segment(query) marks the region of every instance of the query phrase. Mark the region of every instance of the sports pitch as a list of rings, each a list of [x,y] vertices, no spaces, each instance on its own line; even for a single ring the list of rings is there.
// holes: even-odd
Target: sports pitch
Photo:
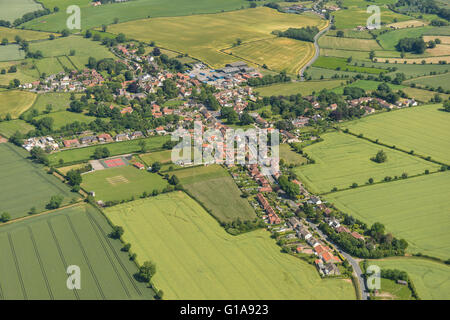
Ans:
[[[416,157],[405,154],[401,152],[389,149],[347,134],[337,132],[323,135],[324,141],[308,146],[304,150],[311,158],[315,160],[315,164],[311,164],[295,168],[294,171],[299,177],[313,192],[323,193],[330,192],[335,186],[339,189],[349,188],[354,183],[360,185],[364,185],[372,177],[376,183],[382,180],[387,176],[400,177],[405,171],[409,176],[423,173],[427,168],[431,172],[439,170],[439,166]],[[383,150],[386,154],[388,159],[385,163],[376,163],[370,159],[376,155],[379,150]]]
[[[96,210],[88,206],[80,205],[49,214],[14,223],[0,228],[0,250],[2,254],[0,261],[0,300],[9,300],[13,299],[26,300],[72,300],[79,299],[83,300],[100,299],[153,299],[153,292],[143,284],[136,282],[132,275],[137,271],[136,266],[128,259],[128,255],[120,250],[122,245],[119,240],[112,240],[106,235],[112,231],[105,218]],[[81,290],[69,290],[66,283],[68,278],[67,267],[73,265],[79,266],[81,274]]]
[[[79,199],[79,194],[70,192],[68,187],[55,177],[45,172],[41,166],[33,163],[25,158],[30,155],[24,150],[8,143],[2,143],[0,146],[0,166],[2,169],[0,173],[0,181],[2,181],[0,188],[0,212],[8,212],[12,218],[16,218],[26,216],[33,205],[38,212],[45,210],[45,206],[53,195],[61,195],[65,198],[63,204],[67,204],[72,198]]]
[[[213,218],[206,213],[197,203],[182,192],[174,192],[160,196],[113,207],[106,210],[106,215],[117,225],[123,226],[125,230],[124,239],[132,244],[139,263],[150,260],[157,264],[157,273],[152,280],[158,288],[163,290],[167,299],[355,299],[355,292],[351,283],[340,279],[321,279],[314,267],[294,257],[282,253],[268,232],[261,230],[238,236],[232,236],[226,233]]]

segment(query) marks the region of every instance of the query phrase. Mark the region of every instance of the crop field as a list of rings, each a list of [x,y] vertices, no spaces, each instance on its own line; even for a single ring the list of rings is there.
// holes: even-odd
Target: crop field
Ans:
[[[65,163],[78,162],[90,160],[94,153],[96,148],[100,146],[102,147],[106,147],[109,149],[111,156],[133,153],[137,152],[141,150],[141,146],[139,146],[139,142],[141,139],[127,141],[111,143],[68,150],[63,151],[51,154],[49,157],[50,162],[54,165],[59,163],[60,159]],[[167,141],[170,140],[170,136],[158,136],[144,139],[146,143],[146,147],[150,150],[156,150],[161,149],[163,144]]]
[[[65,197],[64,202],[66,204],[73,198],[78,199],[80,195],[70,192],[68,187],[55,177],[45,172],[41,166],[37,165],[26,159],[29,155],[25,150],[8,143],[2,143],[0,146],[0,166],[2,170],[0,173],[0,181],[2,181],[0,188],[0,212],[8,212],[12,218],[16,218],[26,216],[33,205],[38,212],[44,211],[46,205],[52,196],[57,195],[61,195]]]
[[[318,92],[323,89],[330,89],[338,87],[342,85],[346,81],[342,80],[332,80],[328,81],[317,81],[297,82],[293,82],[277,84],[256,88],[255,91],[262,96],[285,95],[285,96],[299,94],[305,95],[309,95],[314,92]]]
[[[295,168],[294,171],[299,177],[312,191],[321,193],[328,192],[335,187],[339,189],[348,188],[355,182],[359,185],[363,185],[372,177],[376,183],[382,180],[387,176],[401,176],[405,171],[409,176],[423,173],[428,168],[431,172],[438,170],[439,166],[416,157],[411,156],[398,151],[386,148],[352,136],[347,134],[335,132],[323,135],[324,141],[308,146],[303,150],[317,163]],[[383,150],[386,154],[388,159],[385,163],[377,163],[371,160],[379,150]]]
[[[212,165],[207,167],[201,166],[168,172],[169,175],[175,174],[179,178],[182,185],[199,201],[203,203],[219,221],[226,222],[234,221],[238,218],[242,220],[253,220],[257,216],[247,200],[241,197],[242,193],[225,169],[218,165]]]
[[[0,62],[0,70],[5,69],[6,74],[0,74],[0,85],[8,86],[9,82],[14,79],[18,79],[22,83],[28,83],[39,79],[39,73],[37,70],[29,60],[18,62],[16,61]],[[11,66],[16,66],[17,71],[13,73],[9,73],[7,72]]]
[[[298,166],[306,163],[307,161],[308,160],[301,155],[292,150],[290,146],[287,144],[280,144],[279,148],[280,158],[280,159],[284,159],[284,161],[288,164],[293,164],[294,166]]]
[[[320,56],[313,64],[314,67],[323,68],[329,69],[355,72],[364,73],[379,74],[386,71],[385,70],[373,67],[359,66],[355,66],[354,63],[347,63],[347,59],[343,58],[333,57],[326,57]]]
[[[106,215],[117,225],[123,226],[125,230],[124,239],[131,244],[140,264],[148,259],[156,263],[158,271],[152,280],[158,288],[164,291],[166,299],[322,299],[355,299],[353,285],[345,280],[335,279],[322,280],[314,268],[301,260],[282,253],[267,231],[260,230],[237,236],[228,235],[212,217],[207,214],[197,203],[182,192],[173,192],[158,196],[106,209]]]
[[[10,114],[12,118],[17,118],[25,111],[32,106],[33,103],[36,98],[36,94],[29,92],[25,91],[13,90],[8,91],[4,91],[0,92],[0,101],[3,101],[0,105],[0,116],[3,117],[8,114]]]
[[[19,45],[13,44],[9,44],[11,45],[0,46],[0,61],[10,61],[24,59],[25,55],[24,51],[20,50],[20,49]]]
[[[271,32],[275,30],[284,30],[290,27],[300,28],[306,26],[317,26],[321,28],[325,27],[327,21],[319,19],[316,15],[302,15],[284,14],[266,7],[242,10],[232,12],[189,16],[185,17],[155,18],[124,23],[110,26],[108,31],[114,33],[125,33],[128,37],[146,42],[155,41],[157,46],[181,52],[186,53],[211,65],[217,67],[240,59],[220,52],[219,50],[232,47],[239,38],[247,50],[247,54],[251,54],[250,49],[247,45],[258,40],[272,40],[276,38]],[[199,26],[209,26],[206,28],[199,28]]]
[[[9,300],[13,299],[26,300],[80,300],[103,299],[107,300],[120,299],[152,299],[154,293],[143,284],[136,281],[133,277],[133,273],[137,272],[137,268],[128,258],[126,253],[120,252],[121,244],[119,240],[112,240],[106,235],[111,232],[111,228],[104,217],[93,208],[81,205],[61,210],[57,212],[14,223],[0,228],[0,248],[2,255],[0,262],[0,299]],[[80,267],[81,275],[81,290],[68,290],[66,283],[68,279],[67,269],[71,264]]]
[[[34,126],[33,126],[22,120],[18,120],[4,121],[0,122],[0,134],[8,138],[13,135],[16,131],[18,131],[24,134],[25,134],[34,129],[35,129]]]
[[[314,55],[315,51],[313,43],[286,38],[274,38],[276,39],[271,39],[252,42],[225,50],[228,53],[238,58],[242,58],[247,61],[250,61],[261,66],[265,64],[269,69],[277,71],[285,71],[290,74],[297,74],[300,70]]]
[[[86,174],[83,175],[83,181],[82,185],[88,192],[95,191],[95,199],[105,201],[119,200],[117,201],[127,200],[133,197],[137,198],[143,194],[143,192],[151,193],[154,189],[161,191],[167,185],[167,181],[157,174],[148,172],[145,170],[140,170],[130,165],[124,167],[101,170]]]
[[[428,23],[427,21],[417,20],[406,20],[408,21],[404,21],[395,23],[388,24],[387,27],[402,28],[421,27],[428,25]]]
[[[406,239],[409,243],[408,251],[415,253],[419,252],[447,260],[450,256],[450,236],[448,232],[450,225],[450,210],[447,204],[448,196],[448,191],[450,187],[450,173],[437,173],[430,175],[421,176],[405,180],[379,184],[373,186],[333,193],[324,197],[341,210],[369,224],[380,222],[384,224],[388,232],[392,232],[396,237]]]
[[[369,260],[370,265],[374,264],[379,266],[382,269],[398,269],[407,272],[412,280],[420,298],[423,300],[446,300],[450,299],[450,267],[445,264],[421,258],[409,257],[404,258],[391,258],[379,260]]]
[[[393,145],[406,151],[413,150],[418,154],[425,156],[430,156],[436,160],[448,163],[450,158],[450,139],[447,133],[450,126],[450,114],[440,111],[441,106],[437,105],[429,105],[399,110],[394,112],[384,113],[345,123],[342,126],[357,134],[363,133],[366,138],[377,139],[381,142],[389,145]]]
[[[249,6],[248,1],[244,0],[172,0],[169,6],[166,0],[137,0],[126,3],[105,4],[97,7],[90,5],[91,1],[81,0],[77,0],[72,3],[77,4],[81,7],[81,25],[84,30],[95,27],[112,24],[115,18],[119,18],[120,23],[132,20],[147,18],[194,15],[195,14],[215,13],[220,12],[240,9]],[[66,24],[67,15],[63,9],[59,13],[41,17],[24,24],[28,28],[37,30],[52,31],[59,31],[65,28]],[[52,8],[56,4],[47,4]]]
[[[45,57],[69,56],[71,49],[75,50],[75,55],[68,58],[72,61],[79,70],[83,70],[88,62],[89,57],[93,57],[99,60],[103,58],[116,58],[107,48],[92,40],[77,36],[73,36],[65,37],[41,42],[37,42],[30,44],[30,50],[35,51],[40,50]]]
[[[445,90],[450,90],[450,73],[447,73],[438,75],[431,76],[427,76],[415,79],[405,81],[405,84],[408,84],[413,83],[418,85],[422,87],[424,87],[428,86],[434,88],[442,87]]]
[[[12,1],[8,0],[0,0],[0,20],[4,20],[12,22],[16,19],[21,17],[26,13],[42,9],[42,5],[32,0],[16,0]]]
[[[89,123],[95,120],[96,118],[94,117],[85,115],[81,113],[77,113],[66,111],[57,111],[59,112],[54,112],[47,114],[41,115],[35,118],[37,120],[41,119],[45,117],[49,117],[53,119],[54,120],[54,124],[53,125],[55,129],[58,129],[66,125],[77,121],[81,123]]]
[[[347,50],[353,50],[358,51],[356,50],[365,51],[375,50],[379,50],[382,48],[378,44],[374,39],[361,39],[338,37],[325,36],[320,38],[319,43],[320,48],[327,48]]]

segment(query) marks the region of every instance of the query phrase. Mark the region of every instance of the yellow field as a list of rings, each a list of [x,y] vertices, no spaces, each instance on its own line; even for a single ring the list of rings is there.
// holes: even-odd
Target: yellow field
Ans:
[[[252,62],[261,66],[265,63],[269,69],[279,71],[285,71],[288,73],[298,73],[303,66],[314,56],[315,51],[313,43],[286,38],[276,38],[274,39],[263,40],[245,44],[231,49],[225,50],[225,52],[233,55],[234,57]]]
[[[407,28],[412,26],[415,27],[419,27],[424,26],[429,24],[428,22],[419,20],[409,20],[405,21],[395,23],[389,24],[388,23],[387,27],[402,28]]]
[[[377,60],[381,62],[386,62],[384,61],[389,60],[389,63],[395,63],[402,64],[406,61],[407,64],[412,64],[416,63],[417,64],[421,64],[423,60],[424,61],[428,64],[432,63],[433,64],[438,64],[440,60],[441,61],[445,61],[450,64],[450,55],[446,55],[448,56],[442,56],[428,57],[412,59],[410,58],[404,59],[406,58],[384,58],[376,57]]]
[[[444,36],[441,35],[437,36],[423,36],[424,41],[427,42],[431,40],[440,39],[442,44],[450,45],[450,36]]]
[[[25,91],[12,90],[14,91],[8,91],[0,92],[0,102],[1,100],[0,109],[0,116],[3,117],[9,113],[13,118],[18,118],[22,113],[30,108],[34,102],[36,98],[36,94]]]
[[[146,42],[155,41],[157,46],[185,53],[216,67],[222,66],[227,63],[239,60],[239,58],[224,54],[220,50],[232,47],[238,38],[242,41],[242,45],[250,45],[249,42],[260,40],[275,39],[271,32],[275,30],[285,30],[291,27],[298,28],[308,26],[317,26],[321,29],[325,27],[327,22],[315,15],[308,14],[302,15],[284,14],[266,7],[261,7],[253,9],[249,9],[217,14],[209,14],[180,17],[157,18],[135,21],[109,26],[108,31],[114,33],[125,33],[128,37]]]
[[[0,27],[0,31],[1,39],[5,38],[9,40],[9,42],[15,42],[15,36],[18,35],[23,39],[29,41],[45,39],[49,38],[50,33],[44,32],[33,31],[29,30],[15,29],[3,27]]]

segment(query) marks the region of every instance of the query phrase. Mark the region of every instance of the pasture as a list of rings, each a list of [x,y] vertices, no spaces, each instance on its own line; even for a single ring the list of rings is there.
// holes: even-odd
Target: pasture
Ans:
[[[405,171],[409,176],[423,173],[428,168],[431,172],[438,170],[439,166],[416,157],[411,156],[395,150],[389,149],[350,135],[338,132],[333,132],[322,136],[324,141],[308,146],[304,150],[311,158],[315,160],[315,164],[311,164],[295,168],[294,172],[298,175],[300,180],[306,184],[313,192],[323,193],[328,192],[335,187],[339,189],[348,188],[355,182],[360,186],[366,184],[369,178],[373,178],[375,183],[382,180],[387,176],[401,176]],[[379,150],[383,150],[386,154],[388,160],[383,163],[377,163],[371,160]]]
[[[31,12],[43,9],[42,5],[32,0],[16,0],[12,1],[8,0],[0,0],[0,20],[4,20],[14,22],[15,19],[20,18],[25,14]]]
[[[89,173],[83,175],[83,180],[82,187],[90,192],[95,190],[95,199],[105,201],[103,202],[116,200],[120,201],[124,200],[128,200],[133,197],[137,198],[143,194],[143,192],[151,193],[154,189],[161,191],[167,185],[167,181],[157,174],[148,172],[145,170],[140,170],[130,165],[127,166],[101,170]]]
[[[225,52],[232,55],[237,58],[249,61],[260,66],[266,65],[269,69],[277,71],[284,71],[290,74],[297,74],[304,65],[311,60],[314,55],[315,51],[313,43],[309,42],[280,37],[280,38],[271,39],[252,42],[225,50]]]
[[[91,116],[87,116],[87,115],[81,113],[77,113],[66,111],[60,111],[56,112],[53,112],[48,114],[44,114],[34,118],[37,120],[41,120],[40,119],[48,117],[54,119],[53,126],[55,129],[59,129],[64,126],[74,122],[87,123],[93,122],[96,118]]]
[[[405,87],[407,88],[402,89],[408,96],[417,100],[418,101],[426,103],[426,102],[430,102],[435,96],[437,94],[444,100],[449,99],[450,95],[448,94],[441,93],[415,88]]]
[[[344,88],[345,87],[357,87],[363,89],[367,92],[368,91],[372,91],[377,90],[378,86],[382,83],[381,82],[370,80],[358,80],[349,84],[345,84],[344,86],[331,90],[339,94],[343,94]],[[399,85],[395,85],[390,83],[386,83],[391,89],[395,91],[402,90],[406,87],[405,86]]]
[[[319,44],[320,48],[328,48],[345,50],[366,51],[375,50],[379,50],[382,48],[378,44],[374,39],[361,39],[338,37],[324,36],[319,39]]]
[[[35,129],[34,126],[33,126],[22,120],[16,119],[18,120],[4,121],[0,122],[0,134],[8,138],[18,131],[24,134],[28,133],[30,131]]]
[[[390,145],[396,145],[396,147],[407,151],[412,150],[417,154],[425,156],[430,156],[434,159],[449,164],[450,154],[450,140],[447,133],[450,126],[450,114],[441,111],[441,105],[429,105],[399,110],[392,112],[379,114],[361,119],[344,123],[342,127],[347,128],[352,132],[358,134],[363,133],[365,137],[373,139],[379,139],[380,142]]]
[[[348,59],[336,57],[327,57],[321,56],[314,62],[313,66],[320,68],[331,69],[339,71],[346,71],[362,73],[379,74],[385,72],[385,70],[369,66],[361,66],[359,65],[355,66],[354,63],[348,63],[347,60]]]
[[[21,114],[30,108],[34,102],[36,98],[36,94],[27,91],[13,90],[5,91],[0,92],[0,101],[2,101],[0,108],[0,117],[4,117],[9,113],[13,119],[18,118]]]
[[[2,169],[0,172],[0,181],[4,182],[0,185],[0,212],[8,212],[12,218],[16,218],[26,216],[33,205],[38,212],[44,211],[46,205],[52,196],[56,195],[60,195],[64,196],[64,204],[69,203],[73,198],[78,199],[80,195],[70,192],[68,187],[55,177],[45,172],[42,166],[33,163],[26,158],[30,155],[25,150],[8,143],[2,143],[0,146],[0,166]]]
[[[128,37],[146,42],[155,41],[157,46],[188,54],[214,67],[220,67],[227,63],[239,60],[239,58],[224,54],[219,50],[232,47],[240,39],[244,49],[244,54],[253,55],[251,43],[255,42],[255,48],[263,53],[268,51],[268,47],[275,45],[269,41],[259,46],[257,40],[273,40],[277,38],[270,32],[277,30],[284,30],[290,27],[298,28],[308,26],[317,26],[321,29],[325,27],[327,21],[319,19],[316,15],[302,15],[284,14],[266,7],[260,7],[253,9],[249,9],[223,13],[198,15],[184,17],[156,18],[129,22],[110,26],[108,31],[114,33],[125,33]],[[271,61],[275,61],[273,56],[264,54]],[[299,63],[297,58],[291,66]],[[238,47],[230,50],[234,52]],[[286,54],[281,51],[276,51],[282,54]]]
[[[56,74],[60,72],[63,72],[64,70],[63,66],[56,57],[50,57],[48,58],[38,59],[34,59],[32,60],[34,64],[40,75],[44,74],[48,76],[49,75]]]
[[[380,289],[377,294],[376,300],[414,300],[412,293],[408,286],[399,284],[395,281],[389,279],[381,278],[380,285]]]
[[[37,110],[41,114],[45,112],[48,105],[52,106],[51,112],[65,111],[69,106],[71,101],[70,98],[71,93],[57,92],[46,92],[48,93],[39,94],[36,100],[33,105],[29,110]],[[78,99],[80,95],[75,94]],[[71,115],[72,118],[72,114]]]
[[[355,299],[355,293],[352,284],[344,280],[338,279],[321,280],[315,268],[301,260],[282,253],[267,231],[260,230],[233,237],[226,233],[213,218],[204,211],[201,206],[182,192],[173,192],[156,197],[140,200],[106,209],[106,214],[114,224],[124,226],[124,240],[131,243],[139,263],[149,260],[156,262],[158,271],[152,280],[158,288],[164,291],[166,299],[328,299]]]
[[[291,149],[290,145],[286,144],[280,144],[279,148],[280,158],[284,160],[286,164],[291,164],[295,166],[299,166],[306,163],[307,159],[302,156]]]
[[[79,148],[57,152],[50,155],[49,159],[52,165],[55,165],[59,163],[61,159],[65,163],[79,162],[86,161],[91,159],[98,145],[80,148]],[[127,141],[104,144],[100,145],[109,149],[111,156],[133,153],[141,151],[141,146],[139,146],[139,141],[143,139],[140,139]],[[159,136],[144,139],[146,146],[149,151],[153,150],[154,151],[161,149],[163,144],[170,139],[170,136]]]
[[[225,11],[237,10],[249,6],[248,1],[244,0],[172,0],[169,6],[166,0],[138,0],[122,3],[105,4],[95,7],[91,5],[91,1],[81,0],[77,0],[72,3],[79,5],[81,9],[81,25],[84,30],[100,26],[103,24],[108,25],[112,24],[115,18],[119,18],[119,22],[148,18],[192,15],[196,14],[215,13]],[[24,24],[29,29],[49,31],[60,31],[65,27],[66,23],[67,15],[64,10],[60,10],[60,12],[38,18]],[[55,6],[55,0],[44,1],[44,5]]]
[[[15,37],[18,36],[22,39],[29,41],[41,40],[48,39],[51,33],[32,31],[33,30],[18,29],[12,28],[0,27],[0,31],[1,39],[6,38],[11,44],[11,42],[15,42]],[[1,3],[2,0],[0,0]]]
[[[427,76],[409,80],[405,81],[405,84],[409,84],[413,83],[420,86],[421,87],[427,87],[436,88],[440,87],[444,89],[445,90],[450,90],[450,73],[447,73],[443,74],[435,75],[431,76]]]
[[[0,61],[8,61],[19,60],[24,59],[25,55],[24,51],[20,49],[19,45],[13,44],[9,44],[11,45],[4,45],[0,46]]]
[[[450,210],[448,206],[448,191],[450,187],[450,173],[445,172],[422,176],[400,181],[379,184],[372,186],[328,194],[324,198],[332,203],[339,209],[361,220],[370,225],[376,222],[382,222],[386,227],[386,231],[392,233],[395,237],[407,239],[409,246],[407,251],[413,253],[419,252],[447,260],[450,256],[450,236],[448,232],[450,225]]]
[[[101,300],[130,299],[153,299],[153,291],[134,279],[133,275],[137,270],[136,266],[128,258],[126,253],[119,251],[123,244],[118,240],[113,240],[107,236],[113,230],[101,214],[91,207],[80,205],[53,213],[14,223],[0,228],[0,248],[2,255],[0,262],[0,300]],[[68,290],[66,283],[68,277],[66,268],[71,265],[80,266],[81,276],[81,290]]]
[[[39,72],[34,66],[31,60],[23,60],[25,61],[18,62],[16,61],[0,62],[0,70],[5,70],[5,74],[0,74],[0,84],[5,86],[9,85],[10,81],[14,79],[18,79],[22,83],[29,83],[35,81],[39,79]],[[16,66],[17,70],[16,72],[10,73],[7,72],[11,66]]]
[[[296,82],[292,82],[276,84],[260,87],[253,89],[257,92],[262,96],[273,96],[284,95],[284,96],[300,94],[305,95],[309,95],[314,92],[318,92],[324,89],[330,89],[338,87],[342,85],[346,81],[342,80],[331,80],[329,81],[318,81]]]
[[[450,267],[444,264],[426,259],[413,257],[403,257],[401,258],[391,258],[379,260],[369,260],[369,265],[377,265],[381,268],[392,269],[398,269],[407,272],[412,280],[420,298],[423,300],[446,300],[450,299]]]

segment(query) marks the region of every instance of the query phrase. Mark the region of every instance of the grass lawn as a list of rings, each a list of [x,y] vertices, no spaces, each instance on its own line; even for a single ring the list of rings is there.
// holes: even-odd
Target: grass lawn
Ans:
[[[74,300],[78,300],[153,299],[153,291],[135,280],[132,275],[137,271],[135,264],[129,260],[126,253],[119,251],[123,244],[118,240],[113,240],[106,235],[111,232],[111,227],[100,213],[91,207],[80,205],[49,214],[18,222],[0,228],[0,248],[2,255],[0,262],[0,281],[2,288],[0,295],[0,300],[37,300]],[[81,290],[68,290],[66,284],[68,277],[66,268],[70,265],[79,266],[81,271]]]
[[[85,160],[90,160],[94,153],[96,148],[100,146],[96,145],[87,147],[68,150],[54,153],[49,156],[50,163],[54,165],[59,163],[61,158],[65,163],[78,162]],[[111,156],[133,153],[138,152],[142,149],[139,144],[140,139],[99,145],[102,147],[106,147],[109,149]],[[154,150],[162,148],[162,146],[166,141],[170,140],[170,136],[158,136],[158,137],[145,138],[147,148],[150,150]]]
[[[158,272],[152,280],[158,288],[164,291],[166,299],[323,299],[355,299],[355,293],[351,283],[338,279],[321,280],[315,268],[301,260],[280,252],[280,249],[267,231],[261,230],[237,236],[228,235],[212,217],[207,214],[197,203],[182,192],[174,192],[106,209],[107,216],[117,225],[124,226],[124,240],[132,244],[132,251],[136,252],[139,263],[149,260],[156,262]]]
[[[79,199],[79,194],[70,192],[68,187],[55,177],[46,173],[40,165],[37,165],[26,159],[29,155],[25,150],[8,143],[2,143],[0,146],[0,154],[2,155],[0,159],[0,180],[2,183],[0,186],[0,212],[9,212],[12,218],[16,218],[26,216],[33,205],[39,211],[44,211],[46,205],[52,196],[56,195],[60,195],[64,196],[64,203],[67,204],[74,198]]]
[[[129,22],[110,26],[108,30],[113,33],[123,33],[132,38],[148,42],[153,40],[159,46],[180,52],[186,53],[211,65],[217,67],[241,59],[223,53],[218,50],[232,47],[239,38],[244,46],[246,54],[253,55],[250,44],[257,40],[272,40],[277,38],[270,32],[274,30],[284,30],[291,27],[317,26],[321,28],[325,27],[326,22],[315,15],[306,14],[302,15],[284,14],[266,7],[215,14],[206,14],[183,17],[157,18]],[[260,50],[267,53],[265,46],[258,46],[259,42],[255,42],[255,50]],[[285,47],[283,51],[277,51],[281,60],[287,49]],[[275,61],[276,57],[266,55],[270,61]],[[293,66],[297,64],[299,60],[295,60],[289,65]],[[208,28],[199,28],[199,26],[208,26]]]
[[[260,66],[266,65],[269,69],[277,71],[285,71],[290,74],[297,74],[306,63],[311,60],[314,55],[315,51],[313,43],[309,42],[280,37],[278,38],[264,40],[252,42],[225,50],[228,53],[238,58],[242,58],[247,61],[250,61]]]
[[[102,201],[127,200],[133,197],[137,198],[142,195],[145,190],[148,194],[149,193],[156,189],[160,191],[167,185],[167,181],[157,174],[151,173],[144,170],[140,170],[130,165],[124,167],[107,169],[93,172],[83,175],[83,180],[82,187],[90,192],[95,190],[95,198]]]
[[[18,131],[24,134],[25,134],[34,129],[36,129],[31,125],[22,120],[12,120],[10,121],[4,121],[0,122],[0,134],[8,138],[13,135],[16,131]]]
[[[54,120],[54,124],[53,125],[55,129],[58,129],[66,125],[77,121],[81,123],[88,123],[93,122],[96,118],[94,117],[85,115],[81,113],[76,113],[68,111],[57,111],[59,112],[55,112],[41,115],[35,118],[37,120],[41,119],[45,117],[49,117],[53,119]]]
[[[425,169],[429,169],[431,172],[439,169],[439,166],[416,157],[411,156],[395,150],[389,149],[344,133],[335,132],[323,135],[324,141],[308,146],[303,150],[317,163],[295,168],[294,171],[305,184],[314,192],[325,193],[336,187],[339,189],[350,187],[354,182],[360,185],[364,185],[372,177],[376,183],[382,180],[387,176],[400,176],[405,172],[411,175],[424,173]],[[377,163],[371,160],[379,150],[383,150],[386,154],[388,159],[385,163]]]
[[[3,101],[0,105],[0,116],[4,117],[8,114],[10,114],[12,118],[17,118],[24,112],[31,107],[34,102],[36,98],[36,94],[27,91],[13,90],[5,91],[0,92],[0,101]]]
[[[277,84],[256,88],[255,87],[255,91],[259,93],[263,96],[284,95],[284,96],[295,95],[299,93],[303,95],[309,95],[314,92],[318,92],[323,89],[330,89],[338,87],[346,81],[342,80],[331,80],[329,81],[317,81],[297,82],[293,82]]]
[[[11,45],[0,46],[0,61],[10,61],[24,59],[25,55],[24,51],[20,49],[19,45],[13,44],[9,44]]]
[[[363,133],[365,137],[373,139],[379,139],[379,141],[390,145],[394,145],[407,151],[413,150],[418,154],[431,157],[436,160],[450,164],[450,139],[447,133],[450,126],[450,114],[439,110],[443,106],[437,105],[429,105],[399,110],[394,112],[379,114],[354,121],[343,123],[342,127],[347,128],[352,132],[359,134]]]
[[[302,156],[291,149],[291,147],[287,144],[280,144],[279,148],[280,158],[280,159],[284,159],[285,162],[289,164],[294,164],[292,165],[298,166],[306,163],[307,159]]]
[[[116,58],[105,46],[103,46],[98,42],[78,36],[73,35],[68,37],[62,37],[52,40],[32,43],[29,50],[34,51],[39,50],[43,53],[44,57],[68,56],[78,69],[81,70],[85,69],[88,62],[89,57],[93,57],[99,60],[103,58]],[[75,56],[69,56],[71,50],[75,50]],[[74,68],[67,63],[61,62],[68,67]]]
[[[377,264],[380,268],[393,269],[397,269],[406,271],[412,280],[421,299],[426,300],[446,300],[450,299],[450,267],[442,263],[437,262],[421,258],[403,257],[405,258],[391,258],[380,260],[370,260],[368,264]]]
[[[17,18],[21,18],[24,14],[35,11],[43,9],[42,5],[32,0],[16,0],[12,1],[8,0],[0,0],[0,20],[4,20],[12,22]]]
[[[448,205],[448,191],[450,187],[450,173],[436,173],[436,174],[417,177],[401,181],[380,184],[368,187],[328,194],[325,198],[341,210],[369,224],[380,222],[386,226],[387,231],[392,232],[394,236],[406,239],[409,243],[408,251],[414,253],[418,252],[448,260],[450,256],[450,236],[448,232],[450,225],[450,211]]]
[[[0,74],[0,84],[5,86],[9,85],[10,81],[14,79],[18,79],[22,83],[29,83],[35,81],[39,79],[39,72],[34,66],[31,60],[25,60],[20,62],[16,61],[0,62],[0,70],[5,69],[6,73],[4,74]],[[10,73],[7,72],[11,66],[16,66],[18,72]]]

